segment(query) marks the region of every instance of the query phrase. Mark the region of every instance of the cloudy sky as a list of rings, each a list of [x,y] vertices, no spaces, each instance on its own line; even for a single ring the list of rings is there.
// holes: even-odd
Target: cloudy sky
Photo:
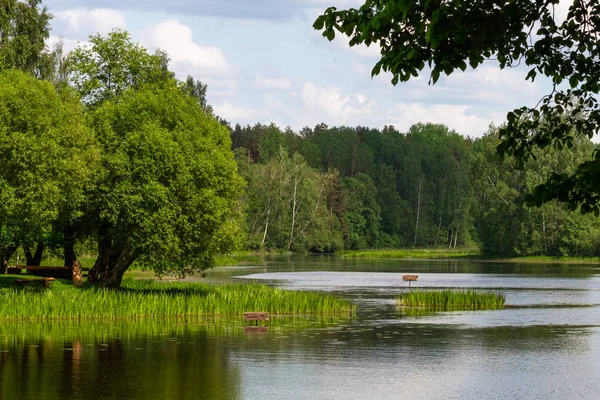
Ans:
[[[86,41],[90,34],[105,33],[116,27],[128,30],[134,39],[153,52],[158,47],[167,51],[171,59],[171,69],[183,80],[188,74],[208,84],[208,100],[218,115],[235,124],[273,123],[296,130],[323,122],[331,126],[338,125],[381,127],[392,124],[402,131],[417,122],[443,123],[465,135],[481,136],[491,123],[501,124],[508,110],[525,105],[534,105],[549,88],[547,82],[525,82],[526,68],[519,68],[501,71],[493,61],[475,70],[440,78],[436,86],[428,86],[428,72],[418,78],[395,87],[390,82],[391,77],[384,75],[371,79],[370,71],[377,59],[378,51],[374,48],[350,48],[342,38],[330,43],[312,28],[312,21],[328,6],[347,7],[360,6],[361,0],[48,0],[46,4],[53,15],[51,43],[62,37],[68,50]]]

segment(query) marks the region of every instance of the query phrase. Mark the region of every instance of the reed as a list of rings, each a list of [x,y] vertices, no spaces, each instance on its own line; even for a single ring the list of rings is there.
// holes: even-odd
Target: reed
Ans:
[[[438,259],[457,258],[470,258],[478,256],[480,254],[478,250],[463,249],[458,250],[444,249],[389,249],[385,250],[376,250],[354,251],[346,251],[339,253],[343,258],[400,258]]]
[[[466,289],[467,290],[433,290],[429,291],[421,290],[412,290],[403,294],[396,298],[396,305],[406,307],[423,307],[447,310],[472,310],[495,309],[500,309],[504,308],[505,300],[504,294],[497,292],[484,292]]]
[[[37,320],[50,319],[83,320],[89,319],[108,320],[170,317],[188,317],[240,316],[247,311],[262,311],[278,315],[331,315],[353,312],[354,306],[347,301],[336,296],[316,293],[284,290],[256,284],[231,284],[218,286],[201,283],[163,282],[134,280],[130,279],[123,282],[121,290],[109,290],[93,287],[78,289],[63,281],[56,281],[50,289],[10,288],[0,289],[0,319],[20,319]]]

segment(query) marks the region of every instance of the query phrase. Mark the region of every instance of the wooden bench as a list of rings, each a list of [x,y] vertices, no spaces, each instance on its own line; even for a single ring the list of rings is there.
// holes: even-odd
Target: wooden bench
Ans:
[[[412,281],[417,281],[418,279],[418,275],[404,275],[402,278],[403,281],[408,281],[409,283],[409,289]]]
[[[19,268],[26,269],[28,274],[37,276],[54,277],[62,277],[67,278],[72,276],[72,272],[71,268],[62,266],[19,266]],[[82,268],[82,271],[87,271],[87,268]]]
[[[15,279],[14,282],[19,285],[23,286],[27,286],[31,284],[40,284],[44,287],[50,287],[51,283],[56,279],[52,277],[48,277],[46,278],[41,278],[19,279]]]
[[[245,312],[244,315],[244,320],[247,321],[255,321],[257,326],[258,325],[258,321],[267,321],[269,320],[267,312]]]

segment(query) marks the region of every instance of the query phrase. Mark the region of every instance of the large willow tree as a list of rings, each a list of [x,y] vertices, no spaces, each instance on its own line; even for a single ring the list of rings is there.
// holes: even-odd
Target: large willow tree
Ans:
[[[228,131],[210,114],[205,111],[198,101],[168,70],[168,56],[161,52],[151,54],[143,47],[133,42],[127,32],[116,30],[105,36],[97,35],[90,38],[91,46],[78,48],[70,55],[71,83],[80,93],[88,111],[90,125],[101,146],[102,170],[86,222],[92,224],[98,247],[98,256],[95,266],[100,284],[107,287],[118,287],[126,270],[137,260],[159,272],[170,271],[181,274],[204,269],[213,265],[213,254],[230,251],[240,239],[238,225],[238,203],[244,184],[237,172]]]

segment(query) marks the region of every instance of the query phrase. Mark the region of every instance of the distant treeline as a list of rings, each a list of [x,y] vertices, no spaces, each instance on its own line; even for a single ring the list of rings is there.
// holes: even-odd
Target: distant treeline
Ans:
[[[553,201],[538,209],[524,205],[524,197],[551,172],[568,172],[591,155],[594,143],[582,139],[571,149],[551,149],[540,154],[519,171],[513,159],[500,160],[496,155],[497,129],[492,127],[482,138],[467,138],[441,124],[416,124],[404,133],[388,125],[382,130],[360,127],[332,127],[322,124],[296,132],[270,125],[238,126],[231,129],[232,145],[240,171],[247,183],[244,201],[249,248],[283,249],[297,251],[329,252],[344,249],[393,248],[480,248],[483,254],[492,256],[545,255],[591,256],[600,254],[600,220],[592,215],[583,215]]]

